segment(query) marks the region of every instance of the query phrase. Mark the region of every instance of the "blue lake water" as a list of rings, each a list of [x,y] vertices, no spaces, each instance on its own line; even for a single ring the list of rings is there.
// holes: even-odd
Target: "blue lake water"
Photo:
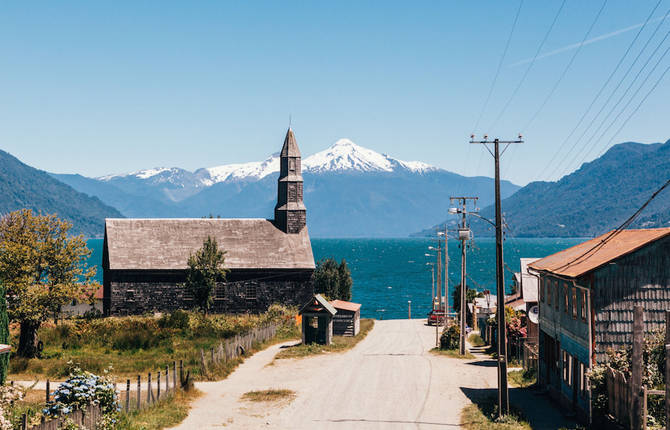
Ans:
[[[431,307],[431,270],[425,263],[436,260],[424,254],[434,252],[428,250],[428,246],[435,245],[435,241],[427,238],[375,239],[315,239],[311,240],[314,256],[317,261],[323,258],[332,257],[338,260],[346,259],[351,271],[353,280],[353,301],[362,303],[361,316],[386,319],[407,317],[408,300],[412,300],[412,317],[424,317]],[[585,239],[573,238],[508,238],[504,245],[504,260],[511,270],[520,271],[520,257],[543,257],[579,243]],[[478,290],[489,289],[495,292],[495,242],[493,238],[478,238],[467,249],[468,284]],[[458,241],[449,241],[449,289],[460,282],[460,272],[461,254]],[[87,243],[92,252],[90,263],[98,266],[97,280],[102,283],[102,272],[101,265],[103,240],[91,239]],[[505,283],[508,287],[512,282],[512,273],[506,269]]]

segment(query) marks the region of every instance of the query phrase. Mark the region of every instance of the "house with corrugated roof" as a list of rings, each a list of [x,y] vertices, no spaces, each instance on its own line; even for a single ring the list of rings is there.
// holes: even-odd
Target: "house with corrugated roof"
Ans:
[[[274,303],[300,306],[312,296],[311,279],[315,266],[306,220],[306,211],[303,201],[303,179],[301,173],[301,157],[293,131],[288,129],[280,155],[277,201],[273,219],[107,219],[105,223],[103,262],[104,314],[109,315],[122,315],[193,308],[195,298],[184,288],[188,256],[197,251],[208,237],[216,239],[220,249],[225,251],[225,266],[229,271],[224,282],[219,282],[214,292],[212,312],[262,312]]]
[[[670,228],[659,229],[615,230],[529,264],[530,273],[539,276],[539,358],[538,381],[554,397],[583,417],[588,418],[590,409],[590,393],[588,387],[587,374],[591,367],[606,361],[608,349],[618,349],[632,344],[633,305],[642,305],[645,310],[645,330],[649,332],[664,327],[664,311],[670,308]]]

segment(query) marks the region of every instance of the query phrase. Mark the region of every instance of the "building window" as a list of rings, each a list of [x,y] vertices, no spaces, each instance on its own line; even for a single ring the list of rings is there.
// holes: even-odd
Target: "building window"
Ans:
[[[545,302],[545,284],[544,279],[541,280],[540,289],[540,298],[541,302]]]
[[[586,292],[585,290],[580,290],[581,294],[581,307],[580,311],[581,315],[580,315],[582,320],[586,322],[586,301],[587,297]]]
[[[561,353],[562,363],[562,377],[563,381],[567,383],[568,379],[568,355],[566,351],[562,349]]]
[[[257,286],[254,284],[247,284],[245,288],[245,298],[248,300],[256,300],[257,298]]]
[[[226,297],[226,291],[225,286],[221,285],[217,285],[214,290],[214,299],[217,300],[224,300]]]
[[[564,297],[564,313],[567,314],[569,313],[569,288],[566,284],[563,289]]]
[[[572,290],[572,315],[573,319],[576,319],[577,317],[578,306],[577,303],[577,289],[573,285]]]
[[[289,171],[291,172],[295,172],[296,170],[296,160],[293,158],[289,158],[288,163],[289,161]]]
[[[554,289],[555,295],[554,300],[555,298],[554,306],[555,304],[555,310],[558,311],[559,309],[559,303],[560,299],[559,298],[560,294],[558,281],[554,281]]]
[[[544,281],[547,291],[546,290],[547,302],[548,306],[551,306],[552,298],[551,282],[545,279]]]

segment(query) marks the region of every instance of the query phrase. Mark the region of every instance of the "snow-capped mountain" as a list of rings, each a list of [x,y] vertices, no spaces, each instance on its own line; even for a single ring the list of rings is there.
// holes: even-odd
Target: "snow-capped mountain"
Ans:
[[[107,182],[136,180],[144,180],[153,185],[162,184],[170,184],[181,188],[192,187],[206,187],[223,182],[258,180],[279,172],[279,154],[275,153],[263,161],[229,164],[199,169],[192,173],[180,168],[167,168],[163,167],[148,169],[126,174],[104,176],[97,179]],[[400,170],[421,173],[439,169],[419,161],[403,161],[358,145],[348,139],[340,139],[325,150],[304,158],[302,162],[303,172],[308,173],[345,172],[394,172]]]
[[[310,234],[314,236],[345,237],[397,237],[406,236],[444,219],[450,195],[466,191],[470,195],[479,196],[479,202],[483,207],[492,202],[494,189],[492,179],[484,177],[464,177],[419,161],[403,161],[358,145],[348,139],[341,139],[324,150],[303,158],[304,197]],[[122,175],[111,175],[95,179],[74,175],[53,175],[77,190],[94,196],[130,217],[199,217],[206,216],[272,218],[276,202],[279,165],[278,153],[262,161],[221,165],[199,169],[193,172],[178,168],[155,168]],[[510,196],[518,187],[508,182],[502,182],[502,197]]]

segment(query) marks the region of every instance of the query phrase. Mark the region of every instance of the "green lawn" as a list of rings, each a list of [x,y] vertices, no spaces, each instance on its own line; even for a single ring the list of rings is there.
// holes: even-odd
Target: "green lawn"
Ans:
[[[359,342],[366,337],[368,333],[374,326],[374,320],[370,319],[361,319],[360,324],[360,330],[358,335],[354,337],[344,336],[333,336],[331,345],[307,344],[308,345],[300,344],[285,348],[276,355],[274,359],[299,358],[319,354],[335,352],[342,352],[352,348]]]
[[[527,370],[516,370],[508,372],[508,378],[511,385],[522,388],[525,388],[535,384],[536,382],[536,371],[533,369],[529,369]]]

